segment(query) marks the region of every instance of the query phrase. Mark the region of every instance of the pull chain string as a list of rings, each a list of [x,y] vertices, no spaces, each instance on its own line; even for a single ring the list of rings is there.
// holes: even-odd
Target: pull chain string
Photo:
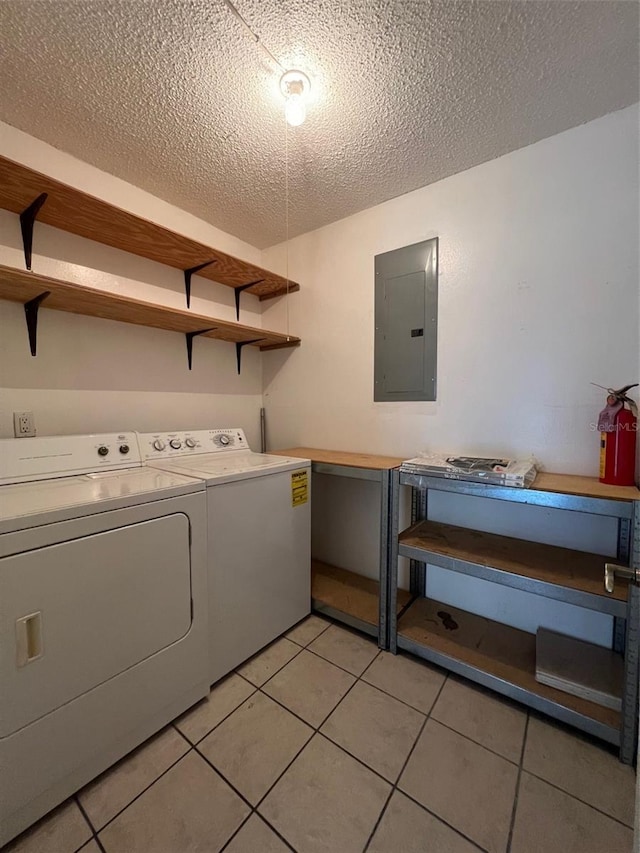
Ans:
[[[289,157],[288,134],[288,123],[285,115],[285,220],[286,242],[285,256],[286,256],[285,266],[286,272],[286,295],[285,299],[286,305],[286,330],[287,342],[289,339],[289,333],[290,329],[289,322],[289,287],[290,283],[289,278]]]

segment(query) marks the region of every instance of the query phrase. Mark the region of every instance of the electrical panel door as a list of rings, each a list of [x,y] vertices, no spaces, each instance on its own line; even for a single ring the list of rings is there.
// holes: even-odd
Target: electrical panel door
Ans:
[[[438,242],[436,238],[375,256],[375,341],[374,400],[382,402],[401,401],[432,401],[436,398]]]

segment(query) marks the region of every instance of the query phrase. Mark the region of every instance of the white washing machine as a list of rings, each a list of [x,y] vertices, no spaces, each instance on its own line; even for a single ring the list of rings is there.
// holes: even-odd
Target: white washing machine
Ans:
[[[101,435],[0,440],[0,847],[208,693],[206,526],[206,497],[202,482],[142,466],[135,433]]]
[[[138,436],[145,463],[167,470],[200,478],[206,482],[207,493],[209,588],[210,676],[212,684],[310,613],[310,461],[251,452],[242,429],[213,429],[191,432],[146,434]]]

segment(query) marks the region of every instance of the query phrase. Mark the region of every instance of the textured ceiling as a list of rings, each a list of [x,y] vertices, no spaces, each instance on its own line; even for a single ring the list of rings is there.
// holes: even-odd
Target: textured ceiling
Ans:
[[[301,233],[638,101],[638,4],[634,2],[544,2],[393,0],[235,0],[237,8],[284,67],[302,67],[312,78],[315,96],[304,125],[289,130],[291,234]],[[3,0],[0,5],[0,119],[149,191],[262,248],[284,239],[285,123],[277,88],[280,72],[220,0]]]

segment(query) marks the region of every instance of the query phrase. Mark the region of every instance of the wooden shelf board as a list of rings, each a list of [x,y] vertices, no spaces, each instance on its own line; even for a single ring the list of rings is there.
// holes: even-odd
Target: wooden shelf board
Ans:
[[[379,615],[379,581],[358,574],[314,559],[312,563],[312,599],[377,627]],[[397,594],[398,602],[398,612],[410,601],[410,592],[399,589]]]
[[[278,333],[225,321],[183,310],[145,302],[121,295],[93,289],[24,271],[0,265],[0,298],[24,303],[48,290],[51,294],[41,303],[40,307],[183,333],[212,328],[202,336],[237,343],[257,340],[254,346],[264,349],[297,346],[300,342],[299,338]]]
[[[640,490],[635,486],[616,486],[600,483],[597,478],[574,475],[539,472],[531,487],[534,490],[544,491],[605,499],[635,501],[640,500]]]
[[[400,534],[400,545],[405,545],[482,566],[486,566],[529,578],[596,595],[626,601],[628,593],[628,580],[616,579],[615,591],[608,595],[604,589],[604,564],[607,558],[600,555],[489,533],[432,521],[420,521]]]
[[[299,290],[299,285],[271,272],[200,243],[119,208],[6,158],[0,156],[0,207],[19,214],[25,209],[43,192],[49,196],[37,215],[37,220],[80,236],[183,270],[211,261],[216,263],[199,271],[196,275],[234,288],[259,279],[263,280],[246,290],[263,300]]]
[[[297,447],[282,450],[268,451],[274,454],[309,459],[313,462],[376,470],[389,470],[400,466],[403,460],[400,458],[352,452],[302,447]]]
[[[540,683],[535,680],[536,639],[534,635],[430,599],[420,598],[413,603],[399,620],[398,631],[400,636],[462,662],[615,729],[620,729],[620,713]]]

